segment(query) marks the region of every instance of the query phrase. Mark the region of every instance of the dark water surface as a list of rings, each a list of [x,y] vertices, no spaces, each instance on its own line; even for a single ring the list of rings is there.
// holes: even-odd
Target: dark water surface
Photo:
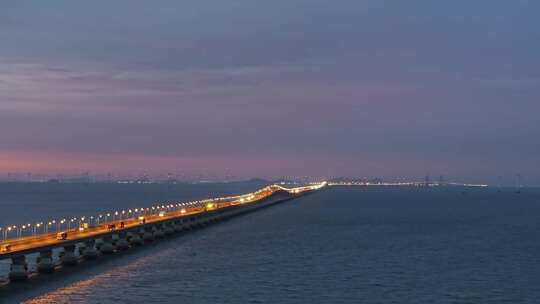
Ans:
[[[105,303],[398,303],[538,303],[540,294],[540,190],[528,189],[519,195],[509,190],[499,193],[492,189],[469,189],[462,193],[462,189],[364,188],[334,188],[253,213],[183,236],[158,243],[126,255],[103,262],[16,294],[3,295],[2,303]],[[85,211],[106,199],[97,195],[75,204]],[[255,187],[255,185],[236,185],[232,192]],[[131,195],[119,194],[120,198],[108,200],[117,203]],[[208,192],[218,192],[215,185],[206,185]],[[44,203],[47,196],[62,197],[57,193],[42,194]],[[185,196],[201,194],[205,189],[197,189]],[[4,211],[6,202],[4,196],[0,202]],[[190,185],[178,193],[190,192]]]

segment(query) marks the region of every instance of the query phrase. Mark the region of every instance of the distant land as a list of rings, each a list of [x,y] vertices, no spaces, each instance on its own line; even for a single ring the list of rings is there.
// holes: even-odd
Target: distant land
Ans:
[[[450,178],[440,175],[433,177],[427,175],[423,177],[314,177],[305,176],[299,177],[294,176],[274,177],[253,177],[249,178],[230,175],[222,176],[199,174],[201,175],[190,176],[176,173],[160,174],[151,175],[146,173],[126,175],[109,173],[105,174],[90,174],[90,172],[85,172],[78,174],[43,174],[21,173],[0,173],[0,183],[21,182],[44,183],[108,183],[131,184],[192,184],[215,183],[249,182],[263,184],[303,184],[316,183],[323,180],[327,181],[331,184],[352,185],[379,185],[444,186],[484,186],[522,188],[531,187],[523,182],[523,178],[519,174],[507,179],[505,183],[500,176],[498,183],[471,182],[462,180],[458,178]]]

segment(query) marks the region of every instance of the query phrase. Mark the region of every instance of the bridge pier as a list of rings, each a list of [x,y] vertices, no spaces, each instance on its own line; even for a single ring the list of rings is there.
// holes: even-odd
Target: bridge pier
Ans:
[[[183,230],[186,231],[191,231],[193,229],[192,220],[194,219],[190,218],[186,218],[182,220],[183,224]]]
[[[99,251],[104,254],[112,254],[114,251],[115,247],[113,243],[113,239],[112,236],[109,235],[102,238],[102,243],[100,244]]]
[[[215,211],[215,212],[211,214],[209,219],[210,223],[217,223],[219,220],[219,214],[217,212],[219,211]]]
[[[182,220],[178,220],[174,222],[174,228],[175,232],[179,233],[183,231],[183,229]]]
[[[234,209],[232,210],[226,210],[223,215],[222,218],[224,219],[228,219],[232,217],[236,212],[236,210]]]
[[[12,263],[10,267],[9,277],[10,281],[19,281],[26,280],[28,277],[28,266],[26,262],[26,257],[23,255],[19,256],[17,256],[12,258]]]
[[[207,214],[203,214],[198,216],[199,220],[199,223],[200,227],[204,227],[208,225],[209,223],[208,216]]]
[[[38,272],[43,273],[50,273],[54,272],[55,267],[54,266],[53,258],[51,249],[47,249],[49,250],[44,250],[39,252],[39,256],[36,259],[37,268]]]
[[[165,235],[169,236],[174,234],[175,230],[172,223],[165,223],[164,226],[164,230],[163,228]]]
[[[62,249],[64,250],[59,253],[61,263],[64,265],[72,266],[77,264],[77,258],[75,254],[76,245],[67,245]]]
[[[209,225],[210,223],[210,219],[208,214],[204,214],[200,216],[200,222],[203,227]]]
[[[218,221],[222,221],[226,219],[226,216],[227,210],[219,210],[219,212]]]
[[[142,245],[143,243],[141,236],[141,230],[142,230],[142,233],[144,233],[144,229],[143,231],[142,229],[140,230],[136,232],[128,232],[127,235],[128,242],[133,246]]]
[[[129,243],[127,239],[127,233],[125,232],[120,232],[118,236],[118,240],[116,242],[116,248],[119,250],[125,250],[129,249]]]
[[[157,224],[152,228],[154,228],[153,231],[155,238],[163,238],[164,236],[163,228],[161,224]]]
[[[192,222],[195,229],[196,228],[201,228],[205,225],[202,224],[201,217],[197,215],[197,216],[194,217],[194,221]]]
[[[79,247],[79,252],[85,259],[90,260],[96,259],[98,255],[97,249],[95,247],[95,239],[93,239],[85,241],[81,247]]]
[[[220,215],[219,211],[220,210],[216,211],[211,215],[211,221],[212,223],[216,223],[220,221],[219,220]]]
[[[150,242],[154,241],[155,238],[153,232],[153,227],[146,227],[145,226],[143,235],[142,237],[144,242]]]
[[[200,228],[204,227],[205,225],[205,219],[204,215],[197,215],[196,218],[197,227]]]

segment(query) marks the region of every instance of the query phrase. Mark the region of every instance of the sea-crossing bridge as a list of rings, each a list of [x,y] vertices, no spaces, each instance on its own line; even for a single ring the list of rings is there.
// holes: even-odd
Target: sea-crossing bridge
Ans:
[[[304,186],[289,188],[274,184],[250,193],[234,196],[215,198],[190,202],[162,204],[150,207],[137,208],[91,217],[61,219],[43,223],[7,226],[0,229],[0,260],[12,259],[8,276],[11,281],[24,280],[39,273],[49,273],[68,265],[76,265],[83,259],[96,259],[105,254],[111,254],[149,243],[157,239],[206,226],[231,217],[293,199],[321,189],[327,186],[326,182]],[[36,272],[30,272],[26,255],[38,253],[36,260]],[[54,249],[60,249],[57,259],[53,255]],[[26,236],[21,231],[27,231]]]

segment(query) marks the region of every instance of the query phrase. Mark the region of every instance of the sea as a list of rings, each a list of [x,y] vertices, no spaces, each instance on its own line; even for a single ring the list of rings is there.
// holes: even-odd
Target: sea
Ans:
[[[67,272],[50,275],[48,279],[19,285],[0,292],[0,303],[192,303],[501,303],[540,303],[540,188],[523,188],[519,193],[509,188],[355,186],[331,188],[219,223],[206,228],[151,244],[101,261],[95,261]],[[244,193],[265,185],[263,181],[193,184],[88,184],[0,183],[0,226],[40,221],[72,216],[89,216],[110,211],[151,205],[158,202],[180,201]],[[0,263],[0,276],[7,276],[8,260]]]

